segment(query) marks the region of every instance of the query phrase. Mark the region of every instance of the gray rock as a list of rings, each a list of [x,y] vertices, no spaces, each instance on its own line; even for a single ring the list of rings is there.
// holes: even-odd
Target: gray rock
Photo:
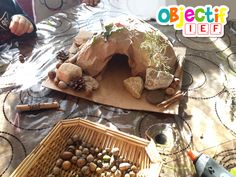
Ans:
[[[156,69],[152,68],[147,68],[146,73],[145,85],[144,87],[149,90],[155,90],[161,88],[167,88],[171,83],[173,81],[174,75],[171,74],[167,72],[163,71],[157,71]]]

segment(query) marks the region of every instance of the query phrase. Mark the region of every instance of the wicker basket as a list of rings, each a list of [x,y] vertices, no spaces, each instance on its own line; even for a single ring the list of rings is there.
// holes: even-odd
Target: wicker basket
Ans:
[[[89,143],[95,147],[103,148],[110,147],[117,147],[121,150],[119,155],[121,155],[130,161],[139,165],[140,166],[140,170],[137,176],[148,177],[146,176],[158,177],[159,175],[162,163],[157,150],[154,144],[144,139],[134,136],[115,130],[113,130],[103,125],[92,122],[78,118],[76,119],[66,120],[60,121],[44,139],[23,161],[11,175],[11,177],[46,177],[52,170],[61,152],[66,148],[68,139],[75,134],[80,135],[81,140]],[[60,175],[64,177],[69,177],[73,176],[70,171],[66,172]]]

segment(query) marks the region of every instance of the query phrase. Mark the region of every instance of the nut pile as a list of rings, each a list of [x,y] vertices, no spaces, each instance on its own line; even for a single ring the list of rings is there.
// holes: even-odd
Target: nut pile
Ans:
[[[59,176],[64,171],[70,171],[70,174],[73,174],[74,177],[92,177],[90,176],[99,177],[133,177],[137,176],[138,167],[122,157],[123,156],[119,156],[119,148],[110,148],[100,149],[97,147],[92,147],[90,143],[82,142],[79,138],[77,134],[67,140],[67,146],[65,150],[61,153],[59,158],[57,159],[54,167],[51,173],[46,177],[55,177]]]

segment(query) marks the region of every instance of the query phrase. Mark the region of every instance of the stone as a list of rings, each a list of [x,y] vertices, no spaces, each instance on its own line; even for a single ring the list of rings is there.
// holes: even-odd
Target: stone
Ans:
[[[149,90],[154,90],[162,88],[166,88],[172,83],[174,76],[168,72],[164,71],[159,71],[154,68],[147,68],[146,72],[146,76],[145,83],[144,87]]]
[[[123,83],[124,86],[129,93],[134,97],[138,99],[141,98],[141,95],[144,87],[143,80],[141,77],[137,76],[135,77],[129,77],[129,78],[124,80]]]
[[[147,91],[146,95],[146,99],[150,104],[154,104],[155,105],[160,103],[165,100],[165,90],[161,89],[156,89],[158,90],[151,90]]]
[[[99,85],[98,81],[94,78],[90,76],[83,76],[83,77],[85,84],[85,88],[89,87],[90,88],[93,90],[94,90],[98,89]]]
[[[69,82],[77,78],[82,77],[82,70],[79,66],[69,63],[63,63],[56,71],[56,76],[59,80],[63,81],[67,84],[71,83]]]

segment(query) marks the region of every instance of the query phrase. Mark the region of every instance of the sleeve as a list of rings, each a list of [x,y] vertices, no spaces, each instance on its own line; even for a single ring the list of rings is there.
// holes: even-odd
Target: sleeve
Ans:
[[[35,33],[37,29],[36,30],[36,26],[32,19],[27,15],[26,14],[22,9],[18,3],[17,4],[16,0],[13,0],[14,6],[15,4],[16,13],[14,14],[19,14],[23,15],[32,23],[34,30],[33,29],[32,33]]]

